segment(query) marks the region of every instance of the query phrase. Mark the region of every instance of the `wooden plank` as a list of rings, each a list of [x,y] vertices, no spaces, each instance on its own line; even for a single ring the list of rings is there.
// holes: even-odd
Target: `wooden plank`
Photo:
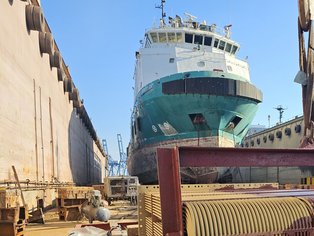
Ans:
[[[29,215],[31,215],[28,220],[29,223],[40,223],[45,224],[44,214],[43,213],[42,208],[37,209],[39,210],[34,211]]]
[[[19,219],[19,208],[17,207],[13,208],[0,208],[0,221],[4,221],[16,223]]]
[[[20,184],[18,176],[16,171],[15,166],[12,166],[13,172],[14,172],[14,176],[17,182],[19,190],[20,190],[21,194],[22,202],[24,207],[26,207],[26,205],[24,197]]]

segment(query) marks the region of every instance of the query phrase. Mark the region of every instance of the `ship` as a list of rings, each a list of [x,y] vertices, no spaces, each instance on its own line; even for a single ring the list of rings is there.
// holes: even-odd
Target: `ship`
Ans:
[[[248,62],[238,58],[239,43],[231,39],[231,24],[219,29],[215,24],[208,25],[205,21],[201,23],[197,21],[195,16],[185,13],[184,19],[177,15],[169,18],[169,23],[165,23],[164,1],[161,2],[162,16],[159,26],[154,26],[146,31],[144,39],[140,48],[135,54],[136,60],[134,76],[134,105],[131,117],[131,138],[128,148],[128,171],[130,175],[138,176],[140,183],[147,184],[157,183],[156,156],[156,149],[160,147],[189,146],[224,147],[234,147],[236,143],[240,143],[247,132],[262,99],[262,92],[251,83]],[[212,168],[181,168],[181,174],[182,182],[191,183],[207,183],[217,181],[219,170]]]
[[[63,58],[53,34],[45,17],[39,0],[21,1],[10,1],[0,1],[0,98],[1,102],[0,109],[0,187],[9,188],[16,185],[16,180],[12,166],[14,166],[20,182],[23,187],[25,200],[31,206],[37,206],[38,202],[48,203],[55,199],[56,192],[55,188],[59,186],[86,185],[101,183],[105,175],[106,155],[86,108],[83,103],[68,67]]]

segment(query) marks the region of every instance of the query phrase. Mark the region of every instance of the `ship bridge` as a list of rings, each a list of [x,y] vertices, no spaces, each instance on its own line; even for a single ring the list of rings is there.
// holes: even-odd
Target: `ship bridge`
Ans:
[[[175,44],[192,45],[197,46],[198,50],[202,45],[205,50],[212,50],[217,53],[222,52],[227,53],[231,55],[235,55],[239,51],[240,45],[234,41],[230,39],[231,33],[231,25],[224,26],[224,29],[218,28],[215,24],[207,25],[205,21],[201,23],[195,21],[196,17],[191,15],[192,14],[185,13],[187,18],[183,23],[181,18],[177,14],[175,18],[169,17],[169,25],[164,24],[164,21],[161,21],[159,28],[153,28],[147,31],[145,35],[145,42],[144,47],[153,47],[162,44],[169,44],[167,45]]]

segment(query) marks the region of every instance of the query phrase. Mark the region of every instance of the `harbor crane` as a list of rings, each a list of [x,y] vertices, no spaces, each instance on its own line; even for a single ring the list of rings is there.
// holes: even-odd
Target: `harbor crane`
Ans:
[[[124,150],[123,145],[122,138],[121,134],[117,134],[118,144],[120,156],[119,164],[118,169],[118,175],[128,175],[127,168],[127,156]]]
[[[103,139],[102,142],[103,143],[103,147],[108,157],[108,168],[109,168],[108,172],[108,176],[113,176],[118,175],[119,164],[118,161],[113,160],[113,159],[110,154],[109,156],[108,149],[108,147],[106,139]]]

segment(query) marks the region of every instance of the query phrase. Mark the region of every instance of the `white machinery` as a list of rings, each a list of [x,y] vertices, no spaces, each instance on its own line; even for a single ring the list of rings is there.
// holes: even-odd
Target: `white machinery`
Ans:
[[[90,196],[87,202],[85,202],[82,206],[82,212],[89,221],[91,223],[95,220],[106,222],[107,221],[110,219],[110,211],[106,208],[105,207],[104,202],[102,199],[101,194],[99,190],[93,190],[90,192]]]

